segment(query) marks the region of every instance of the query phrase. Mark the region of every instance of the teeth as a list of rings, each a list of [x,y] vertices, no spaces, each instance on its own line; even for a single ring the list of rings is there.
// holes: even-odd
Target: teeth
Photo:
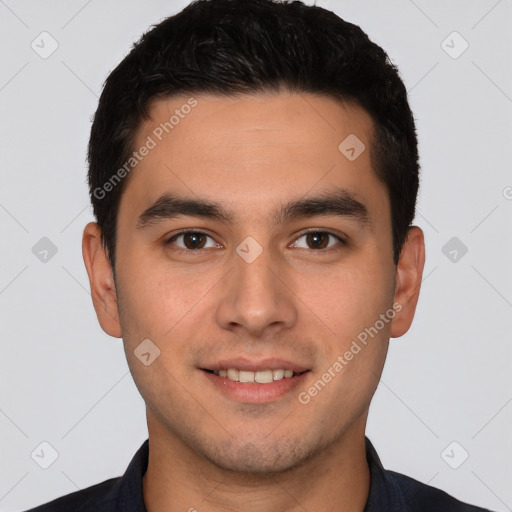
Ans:
[[[269,383],[273,382],[273,374],[271,370],[263,370],[265,371],[261,371],[255,372],[254,377],[255,382],[262,383]]]
[[[280,380],[293,377],[294,373],[292,370],[278,369],[270,370],[262,370],[254,372],[229,368],[230,369],[214,371],[214,374],[223,377],[227,378],[232,381],[244,383],[258,383],[265,384]]]
[[[273,370],[273,380],[280,380],[284,378],[285,370],[279,369],[275,369],[277,370]]]
[[[227,372],[227,378],[230,380],[235,381],[239,381],[239,370],[235,369],[228,369]]]
[[[237,373],[239,373],[239,382],[246,383],[251,383],[255,381],[255,373],[250,371],[243,371],[241,370]]]

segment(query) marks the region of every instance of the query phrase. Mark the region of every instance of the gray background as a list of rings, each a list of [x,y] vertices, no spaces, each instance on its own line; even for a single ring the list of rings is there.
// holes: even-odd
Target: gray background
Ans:
[[[512,273],[512,74],[511,70],[512,0],[451,1],[395,0],[386,2],[325,0],[316,3],[359,25],[388,52],[401,71],[417,121],[423,174],[417,222],[425,231],[427,247],[425,278],[414,325],[406,336],[392,341],[383,377],[371,407],[367,432],[380,454],[385,466],[441,488],[463,500],[499,511],[512,510],[512,387],[511,383]],[[0,1],[0,102],[1,106],[0,221],[1,251],[0,284],[0,392],[0,511],[17,511],[123,473],[133,454],[147,436],[143,402],[128,371],[121,341],[108,337],[97,324],[81,252],[81,235],[85,223],[92,219],[86,183],[85,151],[90,123],[104,79],[146,28],[186,6],[187,1],[56,0],[38,1]],[[54,39],[59,47],[45,59],[39,54],[51,50]],[[52,449],[39,443],[48,442],[59,455],[52,465]]]

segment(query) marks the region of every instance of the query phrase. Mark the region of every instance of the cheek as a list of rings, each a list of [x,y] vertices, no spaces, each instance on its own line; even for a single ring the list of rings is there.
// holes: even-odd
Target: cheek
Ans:
[[[124,279],[120,284],[120,316],[123,333],[123,340],[126,357],[135,382],[142,396],[151,402],[165,396],[174,400],[180,398],[173,395],[178,387],[175,382],[185,381],[184,364],[190,339],[195,332],[191,329],[189,315],[198,301],[197,292],[193,286],[185,286],[182,280],[162,277],[162,273],[153,268],[145,272],[140,266],[136,272],[127,272]]]
[[[375,391],[387,353],[391,321],[395,314],[392,308],[393,300],[393,275],[387,263],[379,262],[377,256],[360,256],[357,261],[340,268],[339,272],[333,272],[323,285],[311,292],[312,287],[304,287],[302,293],[309,289],[309,299],[312,311],[318,314],[318,319],[314,320],[323,334],[317,336],[318,343],[322,345],[321,358],[316,369],[315,382],[331,380],[324,391],[318,394],[314,407],[329,407],[332,413],[331,421],[335,424],[343,421],[349,408],[355,416],[364,411]]]
[[[182,356],[198,329],[203,325],[205,318],[204,308],[211,304],[210,299],[215,294],[214,286],[222,275],[214,272],[199,274],[191,267],[178,269],[174,266],[166,263],[156,265],[154,261],[145,261],[135,258],[131,261],[124,259],[119,287],[121,302],[120,313],[125,345],[133,350],[138,343],[147,338],[154,340],[162,352],[162,358]]]
[[[394,294],[394,281],[391,267],[379,261],[377,257],[360,255],[342,264],[336,269],[315,278],[301,276],[297,283],[297,293],[317,316],[317,320],[322,320],[340,342],[345,342],[355,336],[366,327],[373,325],[381,313],[385,313],[392,303]]]

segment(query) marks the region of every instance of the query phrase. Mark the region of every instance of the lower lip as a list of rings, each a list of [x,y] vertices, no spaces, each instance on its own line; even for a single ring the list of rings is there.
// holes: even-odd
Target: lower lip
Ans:
[[[296,388],[303,384],[309,371],[303,373],[289,378],[285,378],[265,384],[255,383],[242,383],[233,381],[227,378],[223,377],[201,370],[204,376],[215,386],[230,398],[240,402],[249,403],[263,403],[275,401],[290,393]]]

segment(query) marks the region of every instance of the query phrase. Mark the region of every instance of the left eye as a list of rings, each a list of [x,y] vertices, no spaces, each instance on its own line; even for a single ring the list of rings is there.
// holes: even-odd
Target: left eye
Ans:
[[[296,247],[308,249],[326,249],[332,247],[335,243],[329,245],[329,237],[343,244],[345,241],[338,236],[328,232],[320,231],[311,231],[300,236],[292,245]],[[305,238],[305,246],[303,245],[301,246],[297,241],[303,239],[301,238]]]
[[[210,236],[204,233],[200,232],[183,232],[177,234],[167,241],[167,243],[175,243],[179,239],[183,239],[183,245],[175,244],[181,249],[189,250],[193,250],[216,247],[220,244],[214,243],[207,248],[205,239],[209,238],[213,240]]]

